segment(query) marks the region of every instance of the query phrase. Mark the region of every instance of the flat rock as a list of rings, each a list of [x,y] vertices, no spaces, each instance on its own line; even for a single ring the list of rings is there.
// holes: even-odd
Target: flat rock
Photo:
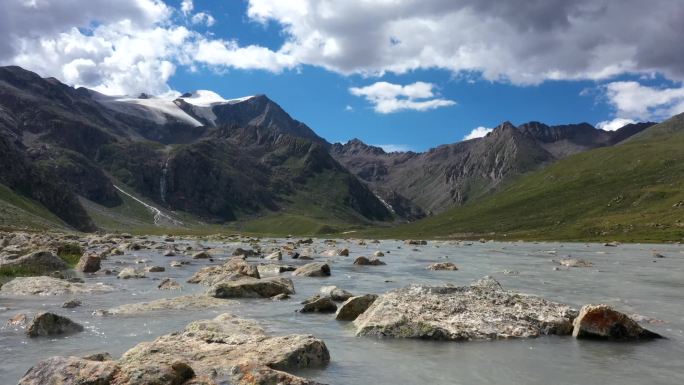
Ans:
[[[121,270],[117,277],[121,279],[136,279],[145,278],[145,274],[141,271],[137,271],[137,270],[131,267],[128,267]]]
[[[569,267],[590,267],[594,265],[590,262],[586,260],[579,258],[573,258],[567,257],[569,258],[563,258],[557,261],[556,262],[562,266]]]
[[[572,335],[579,339],[632,340],[663,338],[658,334],[643,328],[635,321],[625,314],[615,310],[611,306],[603,304],[596,305],[587,305],[583,306],[573,324],[573,330]]]
[[[339,306],[335,316],[336,319],[342,321],[354,321],[356,318],[367,310],[377,298],[378,296],[374,294],[367,294],[360,296],[355,296],[348,299]]]
[[[369,308],[354,321],[358,335],[467,341],[535,337],[548,334],[567,335],[572,332],[572,321],[577,313],[568,306],[536,297],[503,290],[498,282],[491,278],[485,278],[468,287],[415,285],[391,291],[378,297]]]
[[[281,274],[285,272],[294,271],[297,269],[296,267],[291,265],[271,264],[261,264],[256,266],[260,276],[277,275]]]
[[[330,276],[331,272],[330,266],[327,263],[319,262],[312,262],[314,263],[309,263],[298,268],[291,274],[295,276],[317,277]]]
[[[113,287],[102,284],[90,284],[78,283],[56,278],[44,276],[39,276],[35,277],[17,277],[5,284],[0,289],[0,293],[7,295],[41,295],[45,296],[58,295],[89,294],[113,291]]]
[[[259,298],[257,297],[269,298],[279,294],[294,294],[294,286],[292,281],[288,278],[272,277],[260,279],[245,276],[239,279],[220,282],[211,287],[208,291],[207,295],[218,298]]]
[[[325,286],[320,289],[320,294],[323,296],[330,297],[334,301],[345,301],[353,296],[353,294],[347,291],[336,286]]]
[[[196,272],[187,282],[190,283],[198,283],[203,285],[210,286],[222,281],[226,280],[235,275],[242,276],[246,276],[256,278],[261,278],[257,267],[240,259],[231,259],[222,265],[205,267]]]
[[[146,302],[127,304],[121,305],[104,311],[103,314],[110,315],[132,315],[158,311],[179,310],[199,310],[211,308],[215,308],[234,304],[234,301],[216,298],[203,295],[188,295],[184,296],[167,298]]]
[[[428,266],[426,270],[443,271],[457,271],[458,267],[454,264],[450,262],[443,262],[441,263],[434,263]]]
[[[26,334],[30,337],[35,337],[52,336],[75,333],[83,331],[83,326],[65,317],[49,312],[37,314],[26,329]]]

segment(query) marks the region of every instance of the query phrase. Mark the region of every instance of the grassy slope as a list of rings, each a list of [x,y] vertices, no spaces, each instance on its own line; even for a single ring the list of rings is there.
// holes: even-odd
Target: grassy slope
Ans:
[[[67,229],[70,227],[39,203],[28,198],[21,196],[0,183],[0,228],[9,229],[20,229],[25,228],[41,230],[50,229]]]
[[[581,153],[558,162],[540,171],[528,175],[514,182],[500,192],[465,207],[453,209],[441,215],[391,229],[368,230],[367,235],[389,237],[444,237],[463,238],[486,237],[514,239],[657,241],[680,241],[684,239],[684,207],[672,207],[679,202],[684,201],[684,117],[675,117],[620,145]]]

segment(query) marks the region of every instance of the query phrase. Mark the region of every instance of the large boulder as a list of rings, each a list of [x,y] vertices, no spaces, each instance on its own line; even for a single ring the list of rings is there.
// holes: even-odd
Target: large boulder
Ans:
[[[573,324],[573,330],[572,335],[577,338],[616,340],[633,340],[663,338],[658,334],[643,328],[635,321],[628,316],[614,309],[608,305],[603,304],[591,305],[592,304],[583,306]]]
[[[325,286],[320,289],[320,293],[322,296],[329,297],[334,301],[345,301],[353,296],[353,294],[347,291],[336,286]]]
[[[118,365],[112,361],[98,361],[75,357],[52,357],[38,363],[29,370],[20,381],[18,385],[42,385],[49,384],[72,385],[111,385],[119,369]]]
[[[339,306],[335,316],[336,319],[342,321],[352,321],[367,310],[377,298],[379,296],[372,294],[367,294],[365,295],[352,297],[348,299]]]
[[[0,289],[0,293],[7,295],[41,295],[45,296],[58,295],[71,295],[100,293],[112,291],[113,287],[101,283],[95,284],[90,284],[70,282],[66,280],[44,276],[36,277],[18,277],[4,284]]]
[[[30,337],[35,337],[52,336],[75,333],[83,331],[83,326],[65,317],[49,312],[37,314],[26,329],[26,334]]]
[[[160,299],[152,301],[128,304],[121,305],[99,313],[105,315],[129,315],[140,314],[158,311],[181,310],[200,310],[221,307],[234,304],[234,301],[216,298],[203,295],[187,295],[178,297]]]
[[[291,274],[295,276],[318,277],[331,276],[331,271],[330,267],[327,263],[319,262],[312,262],[314,263],[309,263],[298,268]]]
[[[76,271],[77,270],[84,273],[94,273],[100,270],[101,266],[101,259],[99,256],[91,254],[83,255],[80,259],[76,267]]]
[[[190,283],[197,283],[209,286],[213,285],[216,283],[229,279],[234,276],[246,276],[256,278],[261,278],[257,266],[250,264],[240,259],[231,259],[222,265],[205,267],[196,272],[187,282]]]
[[[463,287],[414,285],[401,289],[391,291],[378,297],[369,308],[354,321],[357,331],[357,335],[466,341],[534,337],[551,334],[568,335],[572,332],[572,322],[577,312],[566,305],[549,301],[538,297],[515,293],[502,289],[499,283],[491,278],[486,278],[470,286]]]
[[[257,297],[269,298],[279,294],[294,294],[294,286],[292,280],[287,278],[273,277],[258,279],[246,276],[239,279],[220,282],[214,285],[208,290],[207,295],[218,298],[253,298]]]
[[[19,269],[32,272],[45,272],[68,269],[68,265],[59,257],[50,251],[45,250],[41,250],[17,257],[13,255],[5,256],[0,258],[0,268]]]

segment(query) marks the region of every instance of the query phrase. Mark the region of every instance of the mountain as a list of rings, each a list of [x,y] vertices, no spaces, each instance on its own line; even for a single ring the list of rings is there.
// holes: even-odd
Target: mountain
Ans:
[[[393,216],[384,204],[362,183],[328,153],[329,144],[306,125],[293,119],[277,104],[263,95],[227,100],[209,91],[199,91],[168,100],[142,94],[137,97],[111,97],[83,88],[75,89],[52,78],[44,78],[15,66],[0,67],[0,185],[5,186],[4,206],[8,207],[20,197],[46,209],[63,223],[78,230],[91,231],[98,227],[124,227],[167,218],[168,223],[221,223],[287,216],[294,218],[307,215],[306,224],[330,229],[330,224],[344,226],[390,220]]]
[[[614,146],[599,148],[571,155],[537,171],[524,176],[504,187],[501,191],[465,206],[451,209],[437,216],[385,231],[382,236],[395,237],[463,237],[467,238],[492,237],[502,239],[633,241],[684,241],[684,113],[659,124],[651,126]]]
[[[387,153],[378,147],[368,146],[356,138],[345,144],[336,143],[331,148],[331,154],[364,182],[393,208],[397,215],[412,220],[440,213],[454,206],[459,206],[492,193],[508,182],[524,174],[576,153],[600,147],[612,146],[642,131],[655,123],[642,123],[629,125],[612,132],[597,129],[587,123],[571,125],[550,126],[537,122],[530,122],[517,127],[506,121],[484,137],[441,146],[423,153],[403,152]]]

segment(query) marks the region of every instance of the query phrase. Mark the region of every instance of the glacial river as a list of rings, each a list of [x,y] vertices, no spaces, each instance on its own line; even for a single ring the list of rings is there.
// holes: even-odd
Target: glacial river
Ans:
[[[426,246],[408,246],[397,240],[359,246],[354,242],[339,241],[337,247],[349,247],[350,257],[317,257],[317,260],[330,260],[333,276],[322,278],[293,277],[296,293],[290,300],[278,302],[265,299],[249,299],[217,309],[147,313],[143,315],[99,317],[92,315],[92,311],[124,304],[202,292],[206,287],[184,283],[197,269],[213,263],[206,260],[192,260],[192,264],[179,268],[169,268],[169,262],[180,257],[163,257],[159,251],[135,251],[103,261],[103,268],[118,269],[135,265],[136,260],[147,259],[149,265],[166,266],[166,273],[148,273],[145,279],[118,280],[115,275],[84,276],[87,283],[102,282],[117,287],[112,293],[77,296],[84,305],[73,309],[59,308],[68,297],[0,297],[0,384],[15,384],[28,369],[39,360],[55,355],[83,356],[92,353],[106,351],[117,357],[136,344],[182,328],[191,320],[212,318],[221,313],[228,312],[258,321],[274,334],[304,333],[314,335],[324,340],[330,351],[331,363],[324,369],[295,373],[329,384],[500,384],[602,384],[684,384],[684,245],[622,245],[618,247],[578,243],[475,243],[468,245],[446,242],[431,242]],[[355,294],[380,293],[413,283],[466,285],[485,275],[492,275],[507,289],[540,296],[579,307],[588,303],[608,303],[624,313],[641,315],[643,326],[668,338],[650,342],[622,343],[576,340],[570,337],[541,337],[536,339],[480,342],[444,342],[366,338],[356,337],[351,323],[335,321],[333,314],[299,314],[300,301],[316,293],[323,285],[336,285]],[[28,339],[19,328],[5,326],[6,320],[18,313],[32,313],[49,310],[66,316],[87,327],[84,332],[66,337]],[[352,261],[359,255],[371,256],[376,249],[385,252],[386,266],[353,266]],[[569,255],[593,262],[593,267],[555,269],[552,261]],[[157,289],[158,279],[171,277],[183,284],[183,291],[162,291]],[[424,268],[431,263],[445,261],[456,263],[460,271],[429,271]],[[232,248],[246,245],[201,242],[206,246],[226,249],[226,258]],[[285,256],[280,263],[298,265],[305,263]],[[320,252],[327,248],[318,240],[312,247]],[[652,251],[660,252],[665,258],[653,259]],[[176,244],[196,245],[194,241],[180,241]]]

